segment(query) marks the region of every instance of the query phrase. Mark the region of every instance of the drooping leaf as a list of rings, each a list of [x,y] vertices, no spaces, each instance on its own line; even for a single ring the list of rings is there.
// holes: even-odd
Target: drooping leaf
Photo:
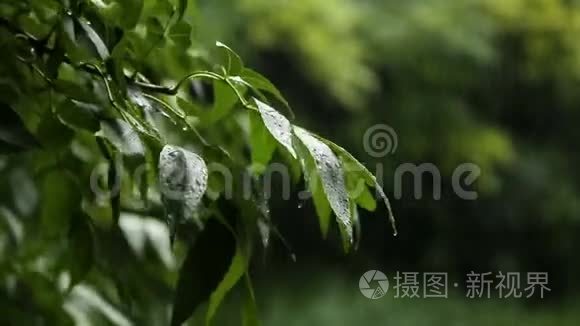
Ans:
[[[178,22],[182,20],[185,13],[187,9],[188,1],[189,0],[178,0],[177,9],[177,20]]]
[[[85,89],[79,85],[71,81],[67,80],[59,80],[61,79],[53,81],[52,86],[55,91],[65,96],[69,99],[73,99],[79,101],[87,103],[99,103],[93,94],[93,93]]]
[[[344,247],[347,251],[353,241],[353,229],[352,225],[349,199],[344,178],[344,172],[340,161],[328,146],[302,128],[294,127],[295,133],[298,138],[307,149],[314,160],[325,193],[329,203],[336,216],[343,239]]]
[[[92,43],[100,58],[103,60],[107,59],[110,55],[109,51],[106,45],[102,39],[98,34],[92,27],[89,22],[79,18],[78,22],[81,27],[88,37]]]
[[[305,185],[307,186],[313,202],[314,204],[315,210],[319,219],[319,223],[323,237],[327,237],[331,216],[332,210],[329,203],[323,188],[320,174],[317,169],[316,164],[308,150],[304,145],[297,141],[296,146],[295,145],[299,157],[303,172]],[[304,194],[304,198],[299,199],[306,199],[307,192],[305,191],[299,194]]]
[[[240,76],[244,81],[252,87],[259,90],[267,92],[271,94],[278,100],[288,107],[289,107],[287,100],[283,97],[282,93],[278,90],[276,86],[264,76],[257,72],[248,68],[244,68]]]
[[[134,28],[138,22],[140,18],[144,3],[144,0],[123,0],[118,2],[122,5],[122,15],[120,20],[120,24],[123,28],[130,29]]]
[[[117,119],[115,120],[101,120],[101,131],[99,131],[97,135],[103,137],[113,144],[122,154],[132,156],[139,156],[143,157],[145,154],[145,148],[137,132],[126,122],[122,120]]]
[[[42,229],[44,234],[50,237],[65,236],[68,229],[68,224],[74,214],[80,210],[81,197],[80,192],[75,182],[68,174],[58,171],[54,171],[47,174],[44,178],[42,184],[42,197],[40,218]],[[57,198],[60,200],[51,200],[51,198]]]
[[[216,43],[216,47],[221,50],[224,58],[223,63],[227,72],[231,76],[235,76],[239,75],[242,71],[243,67],[243,63],[239,55],[226,45],[218,41]]]
[[[196,211],[207,188],[208,180],[208,169],[203,159],[196,154],[176,146],[166,145],[161,152],[159,162],[159,178],[162,197],[166,205],[167,217],[171,229],[171,233],[174,234],[176,224],[186,220],[193,219],[199,223]]]
[[[260,324],[258,317],[258,312],[252,283],[249,276],[246,272],[245,279],[246,291],[243,299],[242,308],[242,326],[259,326]]]
[[[246,271],[246,266],[247,262],[242,249],[238,246],[235,253],[228,270],[224,277],[210,297],[206,317],[206,326],[210,326],[218,309],[226,295],[239,281]]]
[[[397,235],[396,223],[389,200],[381,186],[374,175],[361,163],[350,154],[350,153],[340,146],[328,140],[319,137],[320,141],[322,141],[332,148],[340,157],[342,161],[349,166],[354,167],[352,172],[352,173],[356,172],[356,175],[360,178],[364,179],[369,187],[374,187],[379,195],[383,200],[387,209],[388,213],[388,217],[395,236]]]
[[[223,279],[232,264],[232,260],[236,250],[236,241],[230,230],[221,224],[216,220],[212,218],[207,224],[193,245],[189,250],[179,273],[179,279],[177,284],[171,321],[171,326],[180,326],[193,314],[199,305],[209,299],[211,295]]]
[[[215,123],[226,117],[232,110],[236,104],[239,100],[236,94],[227,84],[222,81],[214,80],[213,82],[214,96],[215,100],[212,109],[207,112],[204,116],[203,120],[208,123],[211,124]]]
[[[67,99],[56,108],[56,113],[62,122],[70,127],[88,131],[95,134],[100,128],[100,124],[95,114],[98,108],[90,104],[82,103]]]
[[[253,164],[252,170],[256,173],[260,174],[264,172],[266,168],[266,166],[270,161],[276,148],[276,141],[266,127],[259,113],[255,112],[249,112],[250,124],[250,137],[249,142],[250,142],[252,162]]]
[[[94,237],[92,228],[89,217],[79,212],[79,213],[72,216],[69,222],[70,226],[68,234],[68,262],[71,280],[70,287],[72,287],[83,280],[92,267],[94,262]]]
[[[174,43],[179,48],[184,51],[191,46],[191,35],[192,29],[190,25],[184,21],[180,21],[172,26],[169,30],[168,36]]]
[[[32,134],[28,131],[20,117],[17,113],[13,111],[11,107],[6,104],[0,102],[0,153],[7,153],[20,151],[30,149],[38,146],[38,143]]]
[[[197,117],[201,116],[203,112],[201,107],[180,97],[177,97],[177,103],[180,109],[188,116],[193,116]]]
[[[271,134],[292,156],[295,160],[297,157],[293,145],[293,137],[292,126],[288,119],[273,108],[257,99],[254,99],[265,126]]]

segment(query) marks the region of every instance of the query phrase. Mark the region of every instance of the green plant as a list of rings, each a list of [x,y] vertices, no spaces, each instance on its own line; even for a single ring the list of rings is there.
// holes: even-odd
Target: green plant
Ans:
[[[162,302],[173,306],[171,325],[182,325],[202,302],[209,301],[205,322],[209,324],[226,294],[243,278],[248,298],[243,317],[248,325],[258,323],[248,268],[256,242],[268,245],[272,227],[263,184],[268,164],[279,155],[289,167],[295,184],[303,177],[313,198],[323,234],[327,235],[331,214],[335,214],[346,252],[352,247],[358,222],[357,205],[372,210],[376,205],[369,189],[376,188],[390,211],[389,202],[372,174],[343,148],[293,124],[292,109],[276,87],[262,75],[246,67],[238,55],[224,44],[209,46],[196,42],[192,36],[191,11],[186,1],[153,1],[11,0],[0,3],[0,41],[2,45],[0,79],[2,173],[8,177],[2,179],[0,273],[5,285],[0,293],[0,318],[10,324],[40,321],[49,324],[69,324],[84,318],[100,318],[114,324],[166,323]],[[171,244],[183,261],[179,273],[172,273]],[[226,169],[233,179],[212,172],[211,165]],[[94,167],[104,161],[106,178],[99,178]],[[158,219],[163,219],[169,230],[159,227]],[[173,303],[158,299],[173,296]],[[150,259],[152,248],[158,259]]]

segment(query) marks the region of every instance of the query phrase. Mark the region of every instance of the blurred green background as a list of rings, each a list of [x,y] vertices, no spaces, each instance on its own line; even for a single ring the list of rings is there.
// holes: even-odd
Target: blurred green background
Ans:
[[[336,230],[322,240],[312,202],[301,202],[295,192],[289,202],[274,194],[271,215],[290,248],[277,241],[256,257],[252,270],[260,317],[264,325],[577,325],[580,321],[580,261],[577,257],[580,247],[580,152],[578,148],[580,113],[580,0],[251,0],[199,0],[191,13],[195,43],[213,45],[217,39],[235,49],[249,66],[265,75],[280,88],[295,110],[298,123],[345,147],[370,168],[383,163],[383,180],[398,220],[399,236],[393,238],[382,207],[373,213],[361,211],[362,239],[358,251],[344,255]],[[126,216],[123,227],[133,248],[147,245],[146,258],[135,256],[142,275],[130,274],[136,284],[129,290],[142,301],[133,313],[155,326],[168,311],[171,294],[161,285],[177,267],[170,252],[164,251],[161,236]],[[360,275],[371,269],[383,270],[391,280],[395,272],[449,272],[450,283],[459,282],[458,288],[450,287],[449,299],[394,299],[392,287],[382,300],[365,299],[358,289]],[[466,298],[465,279],[469,271],[484,272],[542,272],[549,273],[549,289],[545,298],[507,300]],[[403,163],[433,163],[441,172],[442,198],[433,200],[431,179],[424,180],[424,198],[415,199],[412,178],[404,179],[401,198],[393,198],[395,169]],[[26,179],[17,162],[0,158],[2,181],[2,202],[10,202],[24,215],[33,202],[43,199],[43,194],[26,194]],[[94,294],[92,288],[80,285],[72,299],[89,303],[69,311],[100,310],[87,325],[127,324],[120,310]],[[395,152],[379,159],[364,152],[363,139],[367,129],[377,124],[389,124],[398,134],[398,146]],[[482,174],[471,188],[478,191],[478,200],[465,201],[452,192],[452,174],[456,166],[468,162],[478,164]],[[240,297],[234,292],[220,312],[218,325],[238,325]],[[18,233],[14,215],[2,206],[2,228]],[[35,278],[33,295],[48,294],[54,285]],[[94,274],[90,282],[103,285],[104,297],[115,297],[107,282]],[[0,252],[8,256],[7,236],[0,235]],[[184,75],[170,62],[166,62],[168,75]],[[10,185],[16,184],[20,190],[13,200]],[[32,255],[47,248],[32,248],[26,253]],[[58,189],[42,189],[56,197]],[[148,240],[133,238],[145,233]]]
[[[402,163],[433,163],[442,171],[442,199],[433,200],[431,179],[424,180],[423,199],[414,199],[412,179],[404,179],[402,197],[393,201],[401,235],[392,238],[382,210],[362,217],[363,235],[359,251],[344,257],[336,241],[319,240],[312,205],[277,202],[272,215],[297,254],[297,263],[291,263],[282,249],[266,254],[265,263],[257,267],[258,298],[266,325],[349,325],[362,324],[395,325],[528,325],[577,324],[580,320],[578,300],[580,264],[576,254],[580,248],[580,176],[577,172],[580,106],[580,1],[548,0],[501,0],[429,1],[425,0],[391,1],[244,0],[238,1],[200,1],[199,36],[222,40],[240,52],[249,64],[269,77],[287,95],[301,123],[344,146],[370,167],[383,163],[385,187],[393,195],[393,170]],[[391,280],[396,271],[450,272],[450,279],[464,285],[467,272],[517,272],[548,271],[551,291],[544,300],[475,300],[465,298],[466,288],[450,289],[450,299],[393,299],[393,289],[379,302],[368,300],[358,293],[358,278],[369,269],[381,269]],[[397,151],[380,160],[364,152],[363,139],[367,129],[382,122],[392,127],[398,135]],[[461,200],[452,192],[451,177],[454,167],[469,161],[482,168],[475,186],[480,198],[474,201]]]

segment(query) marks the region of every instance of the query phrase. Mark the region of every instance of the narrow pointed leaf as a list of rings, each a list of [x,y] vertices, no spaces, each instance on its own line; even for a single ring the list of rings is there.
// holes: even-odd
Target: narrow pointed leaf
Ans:
[[[265,126],[275,139],[291,154],[293,158],[297,158],[292,142],[293,142],[293,133],[291,124],[287,118],[270,106],[254,98]]]
[[[246,271],[246,259],[243,252],[240,247],[238,247],[227,272],[225,276],[213,293],[210,296],[208,308],[206,316],[206,326],[210,326],[217,311],[226,295],[239,281]]]
[[[180,270],[175,296],[172,316],[171,321],[171,326],[180,326],[193,314],[199,305],[209,299],[212,294],[224,277],[232,263],[232,260],[236,250],[236,244],[235,239],[229,230],[214,219],[209,221],[205,228],[188,252],[184,262]]]
[[[78,21],[80,25],[94,46],[101,59],[106,60],[110,55],[109,50],[101,38],[98,34],[87,21],[80,19]]]
[[[342,147],[328,140],[319,137],[319,139],[325,143],[333,149],[340,156],[341,160],[347,164],[354,166],[358,172],[357,174],[360,178],[364,179],[369,187],[374,187],[379,195],[383,200],[388,212],[388,216],[391,226],[393,230],[393,234],[396,236],[398,232],[396,227],[396,223],[389,200],[381,186],[378,182],[376,178],[367,168]]]
[[[323,188],[329,203],[336,216],[337,221],[343,237],[345,250],[347,250],[353,241],[353,234],[349,198],[346,188],[343,169],[339,160],[329,147],[307,131],[298,127],[294,128],[296,135],[308,150],[315,162],[316,168],[320,176]]]
[[[32,148],[37,147],[38,143],[32,134],[28,131],[20,117],[17,113],[13,111],[11,107],[0,102],[0,153],[6,153],[15,152]]]
[[[243,63],[241,59],[238,54],[237,54],[230,48],[224,44],[218,41],[216,45],[219,49],[223,51],[224,55],[224,65],[229,75],[234,76],[239,75],[242,71],[243,67]]]

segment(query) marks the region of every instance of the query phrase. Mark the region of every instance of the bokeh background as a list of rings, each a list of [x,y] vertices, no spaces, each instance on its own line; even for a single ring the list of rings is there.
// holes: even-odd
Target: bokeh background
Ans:
[[[247,65],[271,79],[282,91],[296,113],[296,122],[345,147],[370,168],[383,165],[383,181],[398,221],[399,235],[393,238],[384,207],[374,212],[361,211],[362,237],[358,251],[344,255],[335,229],[327,239],[322,239],[312,202],[299,200],[295,188],[291,200],[283,200],[275,194],[271,200],[271,215],[287,244],[273,238],[270,248],[256,255],[252,270],[260,317],[264,325],[577,325],[580,321],[580,259],[580,173],[579,129],[580,115],[580,1],[571,0],[198,0],[196,8],[191,10],[195,41],[207,48],[219,40],[237,51]],[[166,284],[178,267],[152,220],[148,227],[127,214],[122,225],[130,244],[147,252],[132,258],[120,278],[140,305],[120,308],[110,302],[123,301],[106,280],[92,274],[91,283],[103,285],[98,296],[93,288],[79,286],[71,300],[85,303],[78,311],[95,310],[91,323],[97,325],[125,325],[124,313],[140,316],[147,324],[160,325],[169,310],[172,294]],[[8,233],[22,232],[17,216],[33,213],[33,203],[48,197],[72,198],[56,175],[35,195],[23,164],[2,158],[0,164],[2,201],[0,227],[11,232],[0,233],[0,252],[6,257],[10,250]],[[380,301],[363,298],[358,288],[360,275],[370,269],[382,270],[391,280],[396,272],[448,272],[451,285],[448,299],[394,299],[393,288]],[[467,299],[466,274],[470,272],[521,272],[548,272],[550,289],[545,298],[519,299]],[[441,172],[442,196],[437,200],[431,196],[433,184],[429,178],[423,180],[424,197],[415,199],[412,178],[404,178],[402,198],[393,198],[393,172],[403,163],[433,163]],[[388,124],[398,133],[398,148],[380,159],[364,152],[363,134],[375,124]],[[482,173],[472,188],[480,194],[477,200],[465,201],[454,194],[450,180],[455,167],[466,162],[478,164]],[[24,294],[48,305],[53,298],[54,282],[27,273],[29,288]],[[233,292],[220,312],[217,325],[239,325],[240,294]],[[27,246],[22,258],[63,248],[40,248],[34,244]],[[48,213],[50,222],[43,231],[58,237],[50,227],[58,224],[58,213]],[[173,64],[165,61],[170,76],[184,75]],[[68,203],[57,202],[49,210],[56,212]],[[4,277],[4,289],[17,281]],[[42,259],[29,264],[43,265]],[[112,253],[119,248],[104,248]]]
[[[276,202],[272,214],[297,256],[296,264],[288,258],[283,247],[266,254],[265,262],[257,267],[258,298],[266,325],[347,325],[364,324],[387,325],[527,325],[575,324],[580,321],[578,299],[580,203],[577,145],[580,116],[580,2],[551,0],[380,1],[316,0],[243,0],[239,1],[200,1],[200,36],[222,40],[239,51],[249,64],[269,77],[287,95],[300,123],[347,148],[370,167],[383,163],[385,187],[393,197],[393,170],[402,163],[433,163],[442,171],[442,199],[433,200],[431,179],[423,180],[423,199],[414,199],[412,179],[404,179],[402,198],[393,200],[401,235],[392,238],[384,211],[362,214],[363,235],[359,251],[344,257],[336,240],[320,240],[311,203]],[[465,298],[466,288],[450,288],[449,299],[393,299],[393,290],[377,302],[366,299],[358,292],[358,278],[369,269],[382,269],[391,279],[396,271],[448,271],[450,279],[464,285],[468,272],[519,272],[544,271],[549,273],[551,292],[542,300],[474,300]],[[364,152],[363,139],[367,129],[378,123],[389,124],[399,135],[397,151],[379,160]],[[465,161],[477,164],[483,171],[475,185],[480,197],[474,201],[461,200],[452,192],[451,177],[454,168]]]

